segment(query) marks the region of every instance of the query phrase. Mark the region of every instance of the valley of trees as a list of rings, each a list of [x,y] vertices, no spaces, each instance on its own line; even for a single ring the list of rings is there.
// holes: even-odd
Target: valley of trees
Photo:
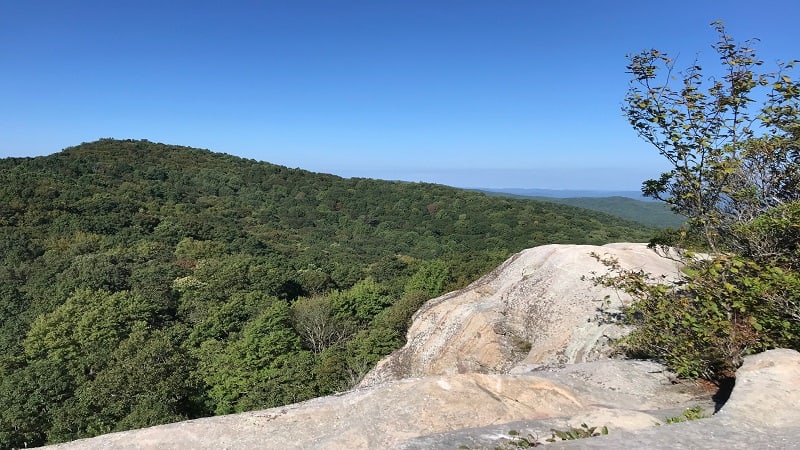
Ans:
[[[0,159],[0,406],[0,448],[35,446],[184,419],[277,406],[349,389],[378,359],[402,345],[412,314],[429,298],[466,285],[520,249],[551,243],[600,243],[647,240],[654,230],[643,225],[565,205],[496,197],[436,185],[339,178],[195,149],[141,141],[102,139],[44,157]]]

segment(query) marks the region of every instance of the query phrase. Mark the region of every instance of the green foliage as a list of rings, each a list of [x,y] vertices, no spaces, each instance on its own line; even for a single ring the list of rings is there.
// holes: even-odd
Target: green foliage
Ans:
[[[84,289],[75,292],[66,302],[51,313],[40,316],[34,321],[23,343],[26,356],[32,360],[45,359],[61,364],[62,369],[80,383],[95,376],[107,363],[111,353],[135,326],[146,326],[156,318],[158,311],[157,307],[126,291],[122,291],[112,294],[106,291],[95,291]]]
[[[196,376],[208,386],[208,394],[211,407],[215,413],[220,414],[243,411],[260,402],[263,407],[277,406],[284,403],[281,400],[286,390],[297,389],[293,382],[282,386],[287,374],[285,369],[291,368],[304,355],[300,354],[300,339],[291,327],[289,307],[285,302],[277,299],[254,319],[247,322],[236,338],[223,341],[212,339],[205,341],[192,354],[198,361]],[[290,392],[289,396],[294,396],[294,392]]]
[[[612,263],[613,273],[597,279],[602,283],[630,293],[636,300],[624,309],[624,322],[637,327],[619,343],[630,354],[641,357],[662,359],[681,376],[717,379],[729,376],[740,364],[745,355],[777,347],[800,348],[800,274],[771,265],[762,265],[741,257],[720,255],[716,257],[697,261],[688,267],[683,281],[676,284],[661,283],[640,271],[622,271]]]
[[[431,298],[442,294],[450,278],[449,267],[445,262],[438,260],[434,260],[423,265],[411,277],[406,284],[404,291],[407,294],[420,293]]]
[[[800,271],[800,201],[792,201],[771,208],[748,222],[734,224],[733,229],[734,234],[747,237],[742,244],[744,254],[751,255],[761,261],[768,261],[772,264]]]
[[[44,359],[40,359],[27,364],[14,363],[10,368],[7,361],[0,374],[0,401],[4,406],[0,411],[0,442],[4,448],[21,448],[48,440],[48,433],[51,427],[52,418],[58,411],[61,404],[71,398],[76,384],[57,362]]]
[[[538,437],[531,433],[526,436],[521,435],[519,431],[511,429],[508,433],[512,438],[506,441],[503,446],[496,447],[496,450],[512,449],[519,448],[529,448],[543,446],[549,443],[566,440],[575,440],[604,435],[608,435],[608,429],[606,426],[600,427],[590,427],[583,422],[578,428],[572,427],[566,430],[561,430],[551,429],[551,437],[546,439],[543,443]]]
[[[746,224],[772,209],[800,199],[800,146],[800,85],[789,77],[795,63],[779,63],[776,71],[768,73],[756,72],[762,63],[756,56],[750,42],[739,45],[727,34],[722,23],[714,22],[720,40],[713,46],[720,58],[723,75],[708,82],[698,61],[679,74],[680,84],[676,89],[669,84],[675,76],[675,61],[662,52],[652,49],[630,56],[629,72],[633,75],[623,110],[641,137],[652,144],[669,162],[672,168],[658,179],[644,182],[643,194],[665,201],[675,212],[688,218],[688,226],[702,236],[711,250],[730,249],[758,258],[769,256],[767,249],[759,249],[749,234],[740,232],[739,225]],[[757,100],[764,101],[760,107],[755,106]]]
[[[381,285],[376,282],[371,278],[365,278],[346,291],[335,291],[330,294],[330,302],[337,318],[344,321],[354,322],[358,324],[365,324],[392,303],[392,297],[390,297],[388,292],[384,291]]]
[[[697,420],[708,417],[705,413],[702,407],[697,406],[690,408],[685,409],[680,416],[670,417],[665,419],[665,424],[671,424],[689,421]]]
[[[685,222],[685,218],[671,211],[668,205],[662,202],[645,201],[622,197],[582,197],[568,198],[536,197],[537,199],[548,202],[565,204],[596,211],[601,212],[633,221],[660,228],[678,228]]]
[[[163,331],[153,331],[138,325],[131,335],[116,347],[110,356],[107,366],[90,380],[80,385],[74,393],[75,403],[67,414],[60,415],[61,424],[54,420],[53,428],[63,430],[72,429],[77,432],[49,436],[54,440],[71,439],[133,428],[138,428],[188,419],[187,413],[193,409],[192,398],[196,393],[189,380],[189,370],[192,364],[185,352],[176,345],[174,338]]]
[[[202,150],[142,141],[105,139],[80,145],[46,157],[0,159],[0,355],[0,448],[33,446],[170,421],[286,404],[347,389],[355,384],[380,358],[402,345],[412,315],[427,299],[464,286],[522,248],[549,243],[603,243],[615,240],[646,240],[652,231],[640,225],[562,205],[494,197],[437,185],[338,178]]]
[[[736,44],[719,23],[714,24],[721,37],[715,47],[725,72],[705,89],[706,78],[697,62],[681,74],[680,88],[669,87],[669,76],[674,73],[674,61],[658,50],[648,50],[630,58],[629,70],[633,77],[624,109],[633,127],[671,163],[672,170],[644,184],[644,194],[666,201],[677,212],[688,217],[686,228],[658,236],[653,246],[677,245],[684,248],[673,255],[685,264],[684,275],[678,283],[663,283],[640,271],[623,271],[612,261],[606,261],[614,274],[601,277],[597,281],[629,292],[635,300],[625,308],[622,321],[637,328],[620,343],[632,355],[662,359],[682,376],[718,379],[730,376],[747,354],[778,347],[800,349],[800,169],[800,87],[788,77],[794,63],[780,64],[774,73],[755,72],[761,64],[748,44]],[[686,248],[708,252],[705,257],[696,257]],[[764,103],[753,111],[756,98]],[[661,71],[666,78],[658,82]]]
[[[523,436],[516,430],[509,430],[508,434],[513,437],[502,447],[496,447],[496,449],[519,448],[526,448],[537,447],[545,444],[539,440],[537,436],[532,435],[534,434],[528,434],[527,436]]]
[[[572,427],[567,430],[560,430],[552,429],[553,437],[546,440],[549,442],[554,442],[558,440],[573,440],[586,438],[608,434],[608,428],[604,426],[598,429],[598,427],[590,427],[586,424],[582,423],[579,428]]]

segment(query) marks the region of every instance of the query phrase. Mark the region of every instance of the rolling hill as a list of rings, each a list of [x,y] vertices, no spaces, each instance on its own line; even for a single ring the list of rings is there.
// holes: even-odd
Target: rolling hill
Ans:
[[[681,226],[686,219],[672,212],[667,205],[661,202],[638,200],[626,197],[613,196],[615,197],[592,197],[558,198],[535,197],[539,200],[574,206],[608,214],[655,227],[664,228],[676,228]]]
[[[529,199],[504,198],[437,185],[340,178],[199,149],[143,141],[105,139],[68,148],[46,157],[0,159],[0,405],[0,448],[32,446],[185,419],[281,405],[336,392],[351,386],[380,358],[402,345],[411,316],[423,301],[471,282],[516,251],[548,243],[602,243],[647,240],[655,229],[601,213]]]
[[[532,189],[476,189],[490,195],[503,196],[515,198],[531,198],[541,201],[569,205],[603,213],[651,226],[661,228],[676,228],[681,226],[686,219],[672,212],[665,203],[642,197],[638,191],[595,191]]]

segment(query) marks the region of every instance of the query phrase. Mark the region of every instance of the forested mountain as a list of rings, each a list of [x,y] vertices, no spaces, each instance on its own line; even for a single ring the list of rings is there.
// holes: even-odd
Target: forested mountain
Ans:
[[[671,211],[668,205],[660,201],[646,200],[640,195],[636,196],[632,193],[627,191],[583,191],[531,189],[489,189],[483,191],[491,195],[515,198],[530,198],[546,202],[563,204],[596,211],[658,228],[678,228],[685,222],[685,218]],[[575,194],[584,194],[579,196],[569,196]]]
[[[641,191],[634,190],[630,191],[626,190],[591,190],[569,189],[550,189],[528,188],[485,188],[478,190],[499,194],[505,194],[522,197],[537,198],[596,198],[619,197],[629,198],[637,200],[653,201],[643,196]]]
[[[412,313],[427,299],[468,283],[520,249],[550,243],[594,243],[647,240],[652,230],[624,220],[563,205],[498,197],[436,185],[338,178],[202,150],[147,142],[106,139],[69,148],[47,157],[0,159],[0,406],[0,447],[33,446],[183,419],[290,403],[347,389],[380,358],[401,345]]]
[[[611,197],[586,197],[564,198],[538,198],[539,200],[569,205],[601,212],[644,224],[662,228],[678,228],[685,222],[685,218],[672,212],[667,204],[662,202],[652,201],[643,201],[625,197],[615,196]]]

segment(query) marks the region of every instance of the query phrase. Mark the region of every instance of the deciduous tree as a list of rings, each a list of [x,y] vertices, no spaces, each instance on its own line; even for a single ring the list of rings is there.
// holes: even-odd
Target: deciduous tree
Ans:
[[[700,236],[709,254],[707,258],[693,259],[691,253],[678,252],[686,266],[683,280],[675,285],[659,284],[640,271],[620,271],[613,261],[607,261],[617,274],[599,278],[600,282],[623,289],[634,296],[635,301],[625,309],[625,321],[637,327],[622,343],[634,355],[661,358],[682,375],[715,378],[726,376],[738,367],[744,355],[776,347],[800,348],[800,299],[797,294],[800,284],[800,87],[790,76],[795,62],[779,63],[774,71],[764,73],[750,41],[739,45],[718,21],[714,24],[720,40],[713,46],[721,62],[722,72],[708,76],[697,60],[682,72],[675,69],[676,61],[655,48],[631,56],[628,69],[632,79],[623,109],[634,129],[671,163],[669,171],[643,185],[644,194],[664,201],[689,219],[683,236]]]
[[[775,256],[772,245],[763,243],[764,234],[750,235],[747,225],[762,215],[800,199],[800,85],[790,77],[795,62],[779,63],[773,72],[759,71],[763,63],[757,57],[751,40],[740,45],[728,34],[721,22],[714,22],[720,40],[713,46],[721,63],[721,72],[708,74],[696,60],[681,72],[676,69],[676,60],[661,51],[652,49],[630,56],[627,68],[632,78],[623,109],[634,129],[670,162],[670,169],[657,179],[645,181],[643,188],[645,195],[665,201],[677,212],[688,218],[690,227],[701,235],[711,250],[730,249],[760,257]]]

